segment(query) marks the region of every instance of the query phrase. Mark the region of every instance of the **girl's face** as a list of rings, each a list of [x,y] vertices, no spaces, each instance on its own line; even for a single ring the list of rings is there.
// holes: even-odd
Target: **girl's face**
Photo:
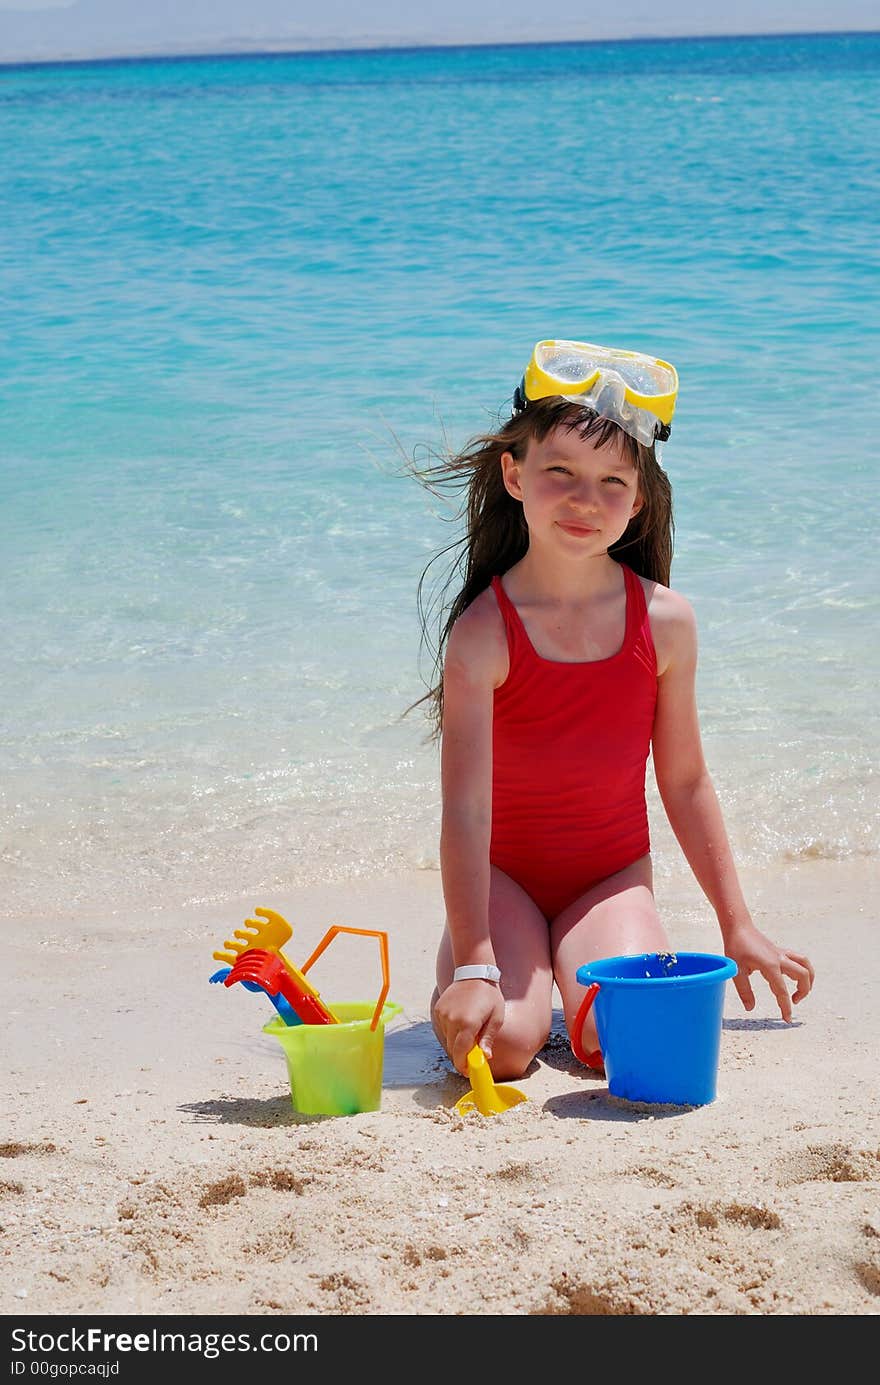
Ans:
[[[593,440],[583,440],[577,433],[560,427],[552,431],[543,441],[530,440],[524,459],[517,461],[509,451],[501,456],[503,481],[509,494],[522,502],[531,542],[548,543],[571,554],[605,552],[623,535],[631,518],[642,508],[637,472],[619,440],[598,448]]]

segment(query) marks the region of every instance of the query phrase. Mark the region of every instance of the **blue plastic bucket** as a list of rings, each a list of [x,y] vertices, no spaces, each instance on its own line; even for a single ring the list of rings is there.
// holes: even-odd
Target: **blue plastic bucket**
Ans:
[[[592,1003],[610,1094],[640,1102],[702,1106],[715,1100],[721,1035],[725,982],[736,974],[736,964],[726,956],[691,952],[641,954],[600,959],[577,968],[577,981],[586,987],[597,986]],[[581,1006],[582,1017],[589,1010],[589,1003]]]

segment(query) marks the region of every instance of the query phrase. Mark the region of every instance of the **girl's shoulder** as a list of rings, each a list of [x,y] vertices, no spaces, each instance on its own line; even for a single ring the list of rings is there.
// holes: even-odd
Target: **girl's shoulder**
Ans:
[[[494,689],[506,679],[509,669],[509,658],[505,625],[495,595],[490,586],[480,593],[458,617],[450,630],[444,661],[446,676],[458,676],[476,684],[489,682]]]
[[[695,612],[690,602],[681,592],[646,578],[640,578],[644,590],[651,630],[657,658],[658,673],[662,673],[673,660],[692,659],[696,658],[696,644],[697,632]]]
[[[680,592],[659,582],[644,577],[640,577],[649,611],[652,619],[656,616],[661,619],[691,623],[695,622],[694,610],[689,600]]]

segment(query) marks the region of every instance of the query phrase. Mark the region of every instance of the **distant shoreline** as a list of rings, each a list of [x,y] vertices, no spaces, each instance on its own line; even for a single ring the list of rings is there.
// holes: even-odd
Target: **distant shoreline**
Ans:
[[[802,39],[860,38],[880,34],[880,27],[862,29],[709,34],[633,35],[600,38],[495,40],[490,38],[464,41],[450,39],[418,43],[390,39],[305,42],[280,41],[267,47],[264,40],[252,47],[242,46],[243,40],[228,40],[228,47],[221,42],[212,47],[180,46],[158,49],[126,50],[57,56],[0,57],[0,68],[67,67],[167,61],[209,61],[219,58],[247,60],[260,57],[323,56],[342,56],[361,53],[404,53],[485,49],[606,47],[627,44],[665,45],[685,42],[722,43],[744,39],[771,42]]]

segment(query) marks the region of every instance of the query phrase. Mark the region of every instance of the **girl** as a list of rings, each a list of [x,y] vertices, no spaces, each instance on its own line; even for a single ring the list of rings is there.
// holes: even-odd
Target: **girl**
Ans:
[[[521,1077],[550,1034],[554,980],[561,996],[568,1033],[593,1067],[603,1064],[590,1014],[582,1036],[573,1029],[585,991],[575,978],[578,966],[602,956],[672,950],[654,901],[645,788],[649,750],[664,809],[696,879],[717,915],[725,952],[739,967],[734,983],[746,1011],[756,1004],[749,977],[758,970],[770,986],[785,1022],[812,987],[813,967],[805,956],[769,941],[753,924],[740,889],[717,798],[703,757],[695,700],[696,630],[692,606],[669,586],[673,531],[671,490],[655,449],[668,435],[679,382],[672,366],[653,358],[577,342],[540,342],[514,398],[514,413],[498,432],[475,439],[462,454],[421,474],[428,484],[452,481],[467,491],[467,524],[461,563],[463,584],[441,633],[436,684],[426,696],[441,743],[442,822],[439,854],[447,922],[438,952],[431,1010],[435,1033],[458,1071],[467,1074],[467,1052],[479,1041],[497,1078]]]

